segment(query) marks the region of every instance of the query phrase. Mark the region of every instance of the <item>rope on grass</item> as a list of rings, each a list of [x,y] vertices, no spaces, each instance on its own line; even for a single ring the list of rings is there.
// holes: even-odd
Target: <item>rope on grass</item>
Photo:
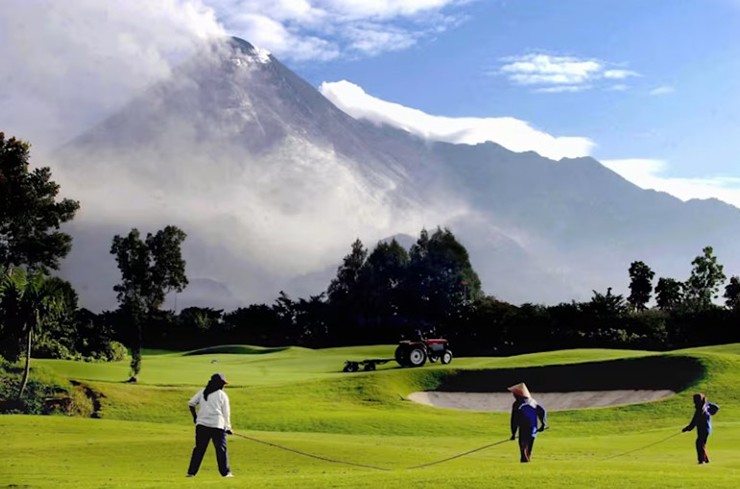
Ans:
[[[235,433],[233,435],[241,438],[290,452],[312,458],[331,463],[340,464],[362,468],[388,472],[390,469],[369,465],[361,464],[339,460],[321,456],[302,451],[252,437]]]
[[[602,460],[607,461],[619,457],[632,453],[649,448],[669,440],[683,433],[680,431],[653,443],[634,449],[621,453],[608,457]]]
[[[510,441],[512,440],[508,438],[503,440],[479,447],[447,458],[419,465],[405,468],[405,470],[413,470],[431,466],[439,464],[459,458],[469,455],[476,452],[481,451]]]
[[[281,445],[237,433],[233,433],[233,435],[244,439],[276,448],[315,459],[327,462],[387,472],[393,471],[391,469],[370,465],[362,464],[334,459],[313,454]],[[439,464],[469,455],[510,441],[508,438],[503,440],[489,444],[439,460],[406,468],[402,470],[414,470]]]

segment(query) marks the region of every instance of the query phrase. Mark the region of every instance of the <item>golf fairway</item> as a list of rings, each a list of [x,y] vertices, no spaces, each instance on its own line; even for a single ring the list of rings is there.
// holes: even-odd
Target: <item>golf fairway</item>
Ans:
[[[500,358],[460,358],[448,366],[430,365],[416,369],[400,369],[392,362],[375,372],[340,374],[343,360],[392,356],[393,346],[360,347],[313,350],[298,348],[263,352],[251,348],[207,351],[196,354],[158,352],[145,356],[139,385],[125,384],[126,363],[110,364],[34,359],[34,366],[83,383],[99,394],[101,419],[12,415],[0,416],[0,487],[57,487],[96,488],[111,487],[410,488],[510,487],[524,483],[540,487],[676,487],[740,487],[740,421],[735,414],[740,406],[740,344],[659,353],[615,350],[573,350]],[[673,397],[658,402],[548,413],[550,430],[537,437],[531,464],[519,464],[517,443],[509,440],[509,414],[460,411],[419,405],[405,399],[410,392],[432,390],[457,371],[572,365],[572,375],[579,375],[579,365],[597,361],[631,362],[648,359],[692,358],[702,373]],[[324,458],[387,469],[379,470],[329,462],[238,437],[229,437],[229,455],[235,479],[222,479],[217,472],[213,448],[209,448],[197,478],[184,478],[193,442],[193,429],[186,402],[216,370],[231,380],[226,390],[231,400],[234,432]],[[692,416],[691,394],[701,391],[720,407],[708,445],[711,465],[696,465],[693,433],[679,433]],[[498,445],[418,470],[408,468],[441,460],[500,441]],[[644,376],[670,375],[669,371],[648,368]]]

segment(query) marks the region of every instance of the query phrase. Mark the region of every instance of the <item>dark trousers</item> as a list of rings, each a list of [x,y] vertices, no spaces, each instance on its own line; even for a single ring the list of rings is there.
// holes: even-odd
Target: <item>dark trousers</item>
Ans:
[[[219,472],[223,476],[227,475],[230,471],[228,459],[225,430],[217,428],[208,427],[196,424],[195,442],[188,471],[188,474],[195,475],[198,471],[209,442],[212,441],[216,454]]]
[[[709,434],[704,432],[697,432],[696,446],[697,458],[699,463],[708,463],[709,461],[708,454],[707,456],[706,446]]]
[[[533,448],[535,440],[535,438],[530,436],[521,436],[521,433],[519,438],[520,456],[520,462],[524,463],[530,461]]]

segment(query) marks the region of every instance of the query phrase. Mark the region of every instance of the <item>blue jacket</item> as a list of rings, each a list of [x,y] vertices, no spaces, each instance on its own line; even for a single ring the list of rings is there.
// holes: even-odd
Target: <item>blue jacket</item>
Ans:
[[[512,436],[515,436],[518,429],[520,437],[536,437],[538,430],[538,418],[542,424],[539,430],[544,430],[546,426],[546,410],[533,399],[529,398],[526,398],[515,401],[512,407],[511,420],[511,428]]]
[[[711,423],[711,417],[718,412],[719,406],[710,402],[705,402],[704,405],[696,409],[693,417],[690,423],[684,429],[685,431],[689,431],[696,427],[699,433],[707,434],[711,433],[712,428]]]

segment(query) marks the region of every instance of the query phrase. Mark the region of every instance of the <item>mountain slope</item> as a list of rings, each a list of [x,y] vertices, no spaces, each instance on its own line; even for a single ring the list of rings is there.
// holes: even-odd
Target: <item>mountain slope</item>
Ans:
[[[713,245],[728,270],[740,268],[740,258],[731,245],[740,237],[740,210],[714,202],[682,202],[664,194],[639,189],[590,158],[552,161],[533,153],[514,153],[496,144],[462,145],[429,142],[397,129],[350,118],[277,60],[244,41],[233,39],[208,45],[166,79],[62,149],[57,167],[64,190],[82,201],[82,212],[71,228],[76,244],[62,271],[79,289],[85,304],[96,309],[114,306],[112,287],[117,275],[109,250],[111,237],[136,227],[149,232],[171,222],[189,233],[184,248],[189,277],[220,284],[233,295],[233,306],[258,301],[271,302],[282,288],[287,292],[318,293],[328,285],[326,272],[336,266],[357,236],[370,248],[378,240],[400,233],[416,236],[422,227],[449,226],[467,247],[487,292],[514,302],[550,302],[590,297],[591,289],[624,288],[630,261],[643,259],[661,276],[686,277],[692,259],[706,245]],[[191,293],[188,302],[202,304],[203,299]]]

